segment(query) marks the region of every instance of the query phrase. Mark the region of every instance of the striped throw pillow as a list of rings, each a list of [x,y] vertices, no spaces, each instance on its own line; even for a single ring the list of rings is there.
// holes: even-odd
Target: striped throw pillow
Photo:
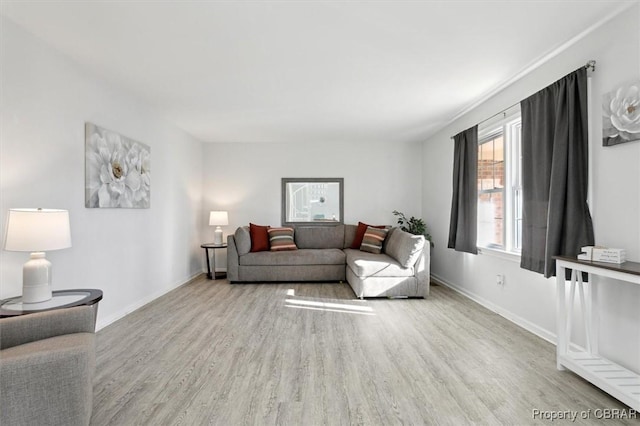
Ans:
[[[268,231],[270,246],[270,251],[276,251],[297,250],[297,247],[294,241],[294,229],[286,227],[282,227],[280,228],[269,228]]]
[[[383,244],[388,232],[388,229],[382,229],[376,228],[369,226],[366,231],[364,235],[363,240],[360,246],[360,250],[376,254],[380,254],[382,252],[382,248]]]

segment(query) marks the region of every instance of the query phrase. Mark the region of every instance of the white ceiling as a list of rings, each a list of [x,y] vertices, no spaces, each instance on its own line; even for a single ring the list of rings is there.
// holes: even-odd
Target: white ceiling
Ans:
[[[589,27],[630,2],[626,1],[357,1],[59,1],[15,2],[3,0],[0,12],[94,72],[160,110],[171,121],[200,140],[211,142],[408,142],[424,140],[466,108],[480,100]]]

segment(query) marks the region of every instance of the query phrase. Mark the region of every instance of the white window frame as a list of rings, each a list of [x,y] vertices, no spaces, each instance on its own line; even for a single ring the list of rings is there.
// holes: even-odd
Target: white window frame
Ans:
[[[505,176],[503,195],[504,226],[503,230],[504,246],[488,245],[481,245],[478,240],[477,244],[481,253],[489,253],[519,261],[521,250],[517,243],[517,207],[518,199],[522,194],[521,171],[521,116],[519,106],[518,107],[480,125],[478,132],[478,141],[479,145],[502,134],[504,142]]]
[[[521,120],[519,112],[517,117],[506,123],[505,126],[509,133],[508,147],[507,152],[509,156],[510,164],[508,164],[510,171],[507,177],[508,193],[506,201],[507,205],[508,222],[507,241],[507,251],[520,255],[521,251],[521,240],[518,244],[518,225],[517,221],[518,205],[518,200],[520,205],[520,214],[522,213],[522,209],[521,154]],[[522,229],[520,226],[520,240],[521,238]]]

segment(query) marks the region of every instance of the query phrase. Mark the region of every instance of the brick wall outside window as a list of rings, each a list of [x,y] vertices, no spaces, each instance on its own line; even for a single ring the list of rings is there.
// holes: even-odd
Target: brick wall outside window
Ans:
[[[488,142],[480,144],[478,148],[478,189],[479,193],[478,216],[479,220],[478,229],[479,241],[484,244],[504,246],[504,195],[505,177],[504,144],[502,136],[498,136]]]

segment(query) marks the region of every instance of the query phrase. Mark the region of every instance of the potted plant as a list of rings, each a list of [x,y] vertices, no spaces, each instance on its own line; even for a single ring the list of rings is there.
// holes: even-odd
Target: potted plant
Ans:
[[[408,219],[406,217],[403,213],[394,209],[393,214],[398,217],[397,223],[403,231],[416,235],[422,235],[429,241],[431,246],[434,247],[431,235],[428,233],[427,228],[425,222],[421,219],[413,217],[413,216]]]

